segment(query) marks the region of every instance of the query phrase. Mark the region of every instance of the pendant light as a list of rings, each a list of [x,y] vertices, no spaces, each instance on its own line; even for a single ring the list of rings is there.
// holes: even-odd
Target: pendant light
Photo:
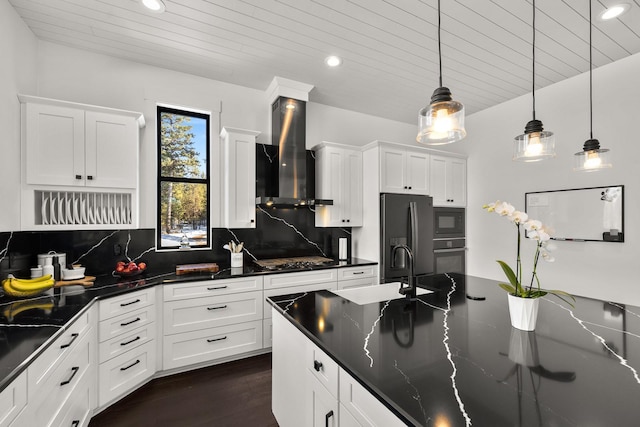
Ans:
[[[532,48],[532,96],[533,106],[532,111],[533,115],[533,119],[526,124],[524,133],[515,137],[514,142],[514,151],[513,160],[528,162],[533,162],[555,157],[555,138],[553,133],[548,131],[544,131],[542,122],[536,119],[535,108],[535,44],[536,32],[535,21],[536,11],[535,0],[533,0],[533,5],[532,9],[533,13],[532,25],[533,29]]]
[[[589,0],[589,62],[590,66],[589,73],[589,85],[590,95],[589,99],[590,117],[590,138],[583,144],[583,151],[574,154],[575,164],[574,171],[586,171],[584,172],[596,171],[612,167],[609,157],[609,150],[600,148],[599,141],[593,137],[593,98],[592,71],[593,67],[592,56],[592,9],[591,0]]]
[[[458,141],[462,139],[466,136],[466,131],[464,127],[464,107],[462,103],[453,101],[450,90],[442,85],[442,66],[441,43],[440,37],[441,33],[441,23],[440,0],[438,0],[438,46],[439,68],[439,86],[433,93],[430,104],[419,111],[419,131],[416,139],[418,143],[429,145],[439,145],[446,144]]]

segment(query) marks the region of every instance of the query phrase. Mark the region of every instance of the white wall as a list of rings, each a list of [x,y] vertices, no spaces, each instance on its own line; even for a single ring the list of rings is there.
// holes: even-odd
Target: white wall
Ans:
[[[35,37],[17,14],[8,1],[0,1],[0,56],[1,60],[0,71],[0,129],[2,129],[0,141],[0,231],[18,230],[20,223],[20,205],[19,201],[20,189],[20,104],[17,97],[17,93],[33,93],[36,89],[36,60],[37,42]]]
[[[562,289],[575,294],[640,305],[640,291],[637,278],[640,253],[640,229],[638,225],[640,206],[640,145],[637,128],[640,117],[640,53],[594,70],[594,137],[599,139],[602,147],[611,149],[613,169],[585,174],[572,171],[574,153],[580,151],[585,140],[589,138],[589,111],[588,72],[536,92],[537,118],[543,121],[545,129],[555,133],[557,158],[537,163],[521,163],[511,161],[513,137],[522,133],[525,125],[531,118],[531,95],[524,96],[467,117],[468,138],[458,144],[468,155],[468,274],[504,280],[496,258],[514,264],[516,243],[513,227],[505,220],[483,211],[480,206],[498,199],[509,202],[524,210],[524,192],[625,184],[625,243],[589,242],[557,242],[556,263],[541,263],[538,270],[543,286]],[[523,241],[523,247],[530,251],[525,254],[525,271],[530,271],[533,242]]]

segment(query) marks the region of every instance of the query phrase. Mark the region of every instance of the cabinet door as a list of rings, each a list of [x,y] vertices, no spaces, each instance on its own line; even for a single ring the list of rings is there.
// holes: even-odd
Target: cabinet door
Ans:
[[[345,226],[347,211],[347,206],[345,206],[345,196],[347,192],[344,188],[347,182],[344,176],[344,154],[342,150],[331,148],[324,148],[318,154],[319,174],[317,182],[318,190],[318,197],[324,199],[333,199],[334,205],[316,208],[318,222],[318,226],[330,227]]]
[[[361,227],[363,219],[363,189],[362,152],[354,152],[347,151],[344,155],[343,163],[344,179],[342,184],[344,188],[348,190],[344,192],[344,196],[342,200],[344,207],[344,215],[347,220],[347,226],[352,227]]]
[[[85,155],[86,185],[93,187],[128,188],[137,188],[138,180],[138,128],[137,123],[133,118],[99,112],[87,111],[85,115]]]
[[[411,151],[407,151],[406,156],[406,184],[408,187],[407,191],[411,194],[415,194],[428,195],[430,190],[429,185],[429,154]]]
[[[405,168],[405,151],[386,147],[381,147],[380,152],[380,192],[403,193],[407,191],[405,188],[406,185],[404,172]]]
[[[320,382],[312,375],[310,371],[307,371],[306,379],[307,385],[306,389],[307,401],[307,419],[305,425],[315,427],[338,427],[338,402]]]
[[[450,172],[448,175],[450,182],[448,186],[449,192],[450,204],[453,206],[462,207],[466,207],[466,160],[452,158],[450,161]]]
[[[430,194],[433,198],[433,202],[434,206],[447,206],[448,204],[447,184],[448,162],[448,158],[436,156],[431,156],[430,165]]]
[[[224,220],[226,228],[255,228],[255,139],[255,133],[248,134],[223,131],[225,158],[225,178],[224,183],[225,201]]]
[[[84,185],[85,172],[84,153],[84,110],[57,106],[28,103],[24,107],[26,111],[26,120],[24,124],[26,156],[26,184],[80,186]]]

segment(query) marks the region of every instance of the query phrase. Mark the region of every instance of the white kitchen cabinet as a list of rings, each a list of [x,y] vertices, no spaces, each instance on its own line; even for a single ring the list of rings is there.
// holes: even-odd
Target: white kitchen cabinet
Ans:
[[[378,271],[378,265],[369,265],[367,266],[349,267],[338,269],[338,278],[337,289],[340,290],[350,288],[375,285],[379,284]]]
[[[380,192],[389,193],[418,194],[429,195],[429,154],[421,151],[399,148],[399,146],[393,146],[381,145],[379,149],[380,151]]]
[[[314,148],[316,152],[316,198],[333,200],[334,205],[316,206],[316,227],[362,227],[363,207],[362,151],[337,144],[326,142]]]
[[[27,402],[27,373],[23,372],[4,389],[0,394],[0,427],[8,427],[14,419],[15,419],[25,406]]]
[[[339,427],[338,419],[339,402],[308,370],[306,376],[306,387],[304,391],[307,397],[306,426],[317,427]]]
[[[98,374],[98,403],[100,407],[106,406],[140,386],[150,379],[156,373],[156,309],[155,305],[156,295],[156,287],[152,287],[106,299],[99,302],[99,338],[100,344]]]
[[[466,159],[435,155],[431,155],[430,166],[430,176],[431,194],[434,206],[466,207]]]
[[[223,225],[227,228],[255,228],[256,197],[255,188],[255,167],[256,157],[255,153],[256,139],[260,132],[224,127],[221,132],[224,165],[223,180],[223,197],[224,201],[223,214]]]
[[[141,113],[24,95],[18,95],[22,108],[22,145],[21,230],[56,230],[136,228],[138,214],[139,128],[144,127],[144,118]]]
[[[99,107],[35,97],[20,95],[20,99],[23,104],[25,154],[26,184],[35,185],[78,186],[136,189],[138,184],[138,130],[143,120],[140,113]]]

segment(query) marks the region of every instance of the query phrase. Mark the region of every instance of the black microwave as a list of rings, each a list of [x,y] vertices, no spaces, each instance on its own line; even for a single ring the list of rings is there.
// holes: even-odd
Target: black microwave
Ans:
[[[465,238],[465,208],[436,207],[434,210],[434,238]]]

